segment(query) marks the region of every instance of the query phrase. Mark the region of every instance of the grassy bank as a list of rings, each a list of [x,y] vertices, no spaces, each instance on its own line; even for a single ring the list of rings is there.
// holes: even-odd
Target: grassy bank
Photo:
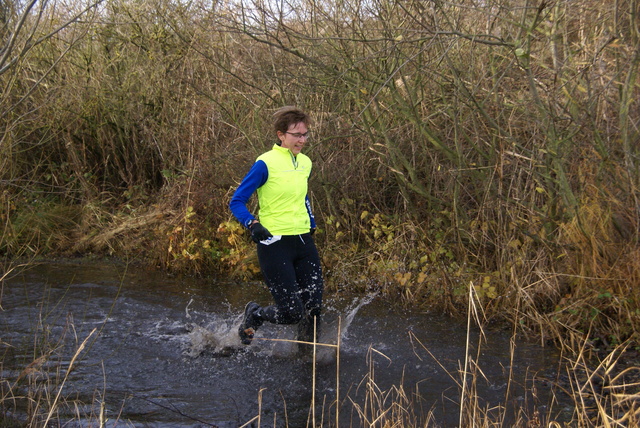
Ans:
[[[259,277],[253,247],[227,210],[228,198],[256,156],[272,144],[269,128],[270,114],[281,105],[296,104],[312,113],[314,135],[306,151],[315,162],[310,193],[320,230],[317,236],[329,288],[376,289],[406,304],[422,305],[457,316],[464,315],[472,287],[488,320],[517,326],[520,333],[535,335],[574,353],[587,343],[594,349],[636,348],[640,326],[639,169],[638,141],[640,44],[637,1],[532,3],[526,1],[450,2],[296,3],[279,10],[276,5],[193,2],[187,4],[161,0],[135,2],[101,1],[82,10],[79,5],[54,7],[46,3],[2,3],[0,112],[0,251],[7,261],[42,255],[112,255],[155,265],[162,269],[205,274],[213,272],[245,278]],[[16,263],[5,262],[4,276]]]

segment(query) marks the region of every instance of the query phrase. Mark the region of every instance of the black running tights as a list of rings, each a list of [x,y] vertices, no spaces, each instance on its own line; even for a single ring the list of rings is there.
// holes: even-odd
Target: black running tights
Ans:
[[[316,316],[320,314],[322,305],[323,284],[322,271],[319,256],[311,234],[281,236],[280,240],[269,245],[258,243],[257,252],[260,265],[266,284],[274,299],[275,305],[264,307],[261,314],[263,319],[272,323],[281,324],[296,324],[305,316]]]

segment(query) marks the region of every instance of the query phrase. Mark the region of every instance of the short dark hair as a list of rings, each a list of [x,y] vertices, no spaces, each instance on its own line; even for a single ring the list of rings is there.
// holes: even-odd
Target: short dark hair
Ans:
[[[287,132],[291,125],[294,125],[298,123],[303,123],[309,127],[310,122],[310,118],[305,112],[298,108],[293,106],[285,106],[276,111],[273,116],[274,118],[273,126],[276,133],[279,131],[283,133]]]

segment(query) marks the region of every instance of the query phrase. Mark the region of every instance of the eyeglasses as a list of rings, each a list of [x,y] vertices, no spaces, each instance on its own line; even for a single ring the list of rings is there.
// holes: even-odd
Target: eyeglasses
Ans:
[[[304,133],[292,133],[287,131],[287,132],[284,133],[291,135],[295,138],[299,138],[298,139],[305,137],[303,138],[308,138],[310,135],[309,131],[308,131]]]

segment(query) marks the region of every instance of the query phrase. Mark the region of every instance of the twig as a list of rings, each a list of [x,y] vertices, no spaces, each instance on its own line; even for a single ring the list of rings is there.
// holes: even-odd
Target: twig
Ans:
[[[265,338],[254,338],[253,340],[269,341],[278,342],[285,342],[302,344],[313,345],[328,347],[336,348],[339,346],[338,345],[316,342],[312,342],[302,341],[290,339],[285,339]]]
[[[91,332],[80,345],[76,352],[72,358],[67,371],[61,385],[57,392],[56,397],[50,409],[44,424],[42,425],[46,427],[54,412],[65,384],[71,372],[75,362],[77,358],[83,350],[87,342],[92,335],[97,331],[95,327]]]
[[[218,426],[214,425],[202,420],[186,414],[177,408],[174,404],[170,403],[170,406],[162,404],[153,400],[143,397],[138,397],[134,395],[134,397],[142,400],[164,409],[175,413],[183,417],[187,418],[191,420],[208,426],[214,428],[218,428]]]

